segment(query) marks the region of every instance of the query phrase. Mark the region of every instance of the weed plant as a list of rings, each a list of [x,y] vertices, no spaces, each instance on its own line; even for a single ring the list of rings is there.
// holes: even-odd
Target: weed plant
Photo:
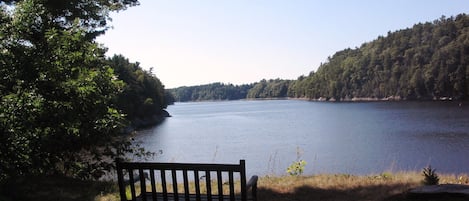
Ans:
[[[426,168],[424,168],[422,172],[424,177],[423,184],[426,185],[438,185],[440,179],[437,173],[436,174],[436,169],[434,169],[430,166]]]

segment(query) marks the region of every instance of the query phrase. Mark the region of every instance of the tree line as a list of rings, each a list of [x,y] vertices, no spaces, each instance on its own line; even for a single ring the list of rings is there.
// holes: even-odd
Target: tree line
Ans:
[[[289,96],[313,99],[324,99],[347,100],[354,98],[376,98],[380,99],[387,98],[409,100],[454,99],[467,99],[469,90],[469,16],[462,14],[455,17],[442,17],[432,23],[419,23],[410,28],[388,33],[387,37],[379,37],[374,41],[362,44],[360,48],[342,50],[336,53],[320,66],[316,72],[312,72],[307,76],[300,77],[290,85]]]
[[[286,80],[277,79],[273,80],[262,80],[258,82],[250,84],[237,85],[220,83],[215,83],[203,85],[193,86],[187,86],[170,89],[168,91],[174,99],[174,101],[182,102],[193,101],[223,100],[237,100],[244,99],[267,98],[280,98],[288,96],[287,95],[289,83],[292,81]]]
[[[108,28],[109,12],[122,10],[139,4],[137,0],[114,1],[108,0],[67,0],[8,0],[0,2],[0,143],[0,188],[5,180],[19,176],[58,174],[85,179],[98,178],[113,167],[115,158],[125,158],[127,153],[147,154],[144,150],[132,146],[129,137],[121,134],[125,128],[137,119],[143,119],[162,114],[169,102],[163,85],[151,71],[142,70],[138,63],[132,63],[120,55],[109,58],[105,57],[106,48],[95,40],[97,36],[104,34]]]
[[[314,100],[329,100],[342,101],[370,99],[377,100],[383,99],[406,100],[435,100],[444,99],[467,100],[469,93],[469,16],[461,14],[454,17],[442,17],[432,22],[414,24],[413,27],[392,32],[388,32],[387,36],[380,36],[375,40],[363,44],[358,48],[348,48],[337,52],[320,65],[317,71],[312,71],[308,75],[299,77],[295,80],[263,80],[257,83],[235,87],[229,90],[222,86],[216,88],[218,94],[227,92],[240,95],[237,99],[250,98],[277,98],[281,97],[302,98]],[[227,100],[231,99],[211,96],[211,85],[191,86],[170,90],[176,101]],[[204,96],[192,95],[203,92]]]

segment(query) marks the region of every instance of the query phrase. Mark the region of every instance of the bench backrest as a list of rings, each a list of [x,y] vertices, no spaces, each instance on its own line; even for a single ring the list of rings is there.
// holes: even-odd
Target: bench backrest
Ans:
[[[195,196],[196,200],[201,200],[201,196],[208,201],[213,199],[220,200],[229,197],[229,200],[235,200],[235,179],[239,178],[240,183],[236,187],[240,189],[239,193],[242,201],[247,201],[245,161],[241,159],[239,164],[208,164],[186,163],[159,163],[137,162],[121,162],[117,161],[117,166],[118,180],[120,195],[122,201],[127,201],[126,190],[126,185],[130,185],[131,200],[136,200],[137,195],[135,183],[139,183],[140,187],[140,195],[151,195],[152,200],[157,200],[158,195],[163,196],[163,200],[167,200],[170,194],[174,200],[189,200],[189,196]],[[227,188],[226,185],[228,185],[229,194],[224,195],[223,190]],[[216,183],[216,189],[212,189],[212,183]],[[146,196],[141,196],[141,200],[147,200]],[[189,188],[191,188],[196,192],[191,193]],[[147,187],[152,189],[148,191]]]

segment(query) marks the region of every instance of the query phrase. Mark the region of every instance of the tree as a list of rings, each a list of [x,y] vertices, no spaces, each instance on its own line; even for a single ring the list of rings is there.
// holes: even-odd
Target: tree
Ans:
[[[164,110],[170,102],[165,93],[164,86],[158,78],[152,74],[151,69],[150,71],[146,71],[141,68],[138,63],[132,63],[122,55],[115,55],[107,61],[114,70],[118,78],[124,82],[125,84],[122,91],[118,96],[116,106],[126,117],[133,125],[132,126],[136,128],[140,127],[139,122],[148,122],[148,124],[158,123],[166,115]],[[148,126],[146,124],[140,126]]]
[[[268,81],[264,79],[257,83],[255,83],[253,87],[248,91],[247,98],[282,98],[287,97],[290,81],[288,80],[282,80],[278,79],[272,80],[273,79],[269,80]]]
[[[115,99],[124,86],[122,81],[115,78],[113,69],[106,65],[104,55],[105,49],[94,42],[94,38],[105,30],[109,11],[120,10],[137,3],[133,0],[111,1],[98,0],[94,1],[75,0],[71,1],[48,0],[29,0],[15,1],[5,1],[13,6],[9,8],[1,4],[0,17],[0,102],[0,142],[0,181],[14,175],[35,174],[62,174],[83,178],[97,178],[112,167],[112,158],[122,156],[130,149],[128,141],[118,135],[123,125],[123,117],[116,108]]]
[[[138,0],[69,0],[65,1],[61,0],[3,0],[4,3],[12,5],[19,5],[24,8],[25,3],[26,4],[43,7],[42,12],[36,12],[34,13],[36,17],[40,17],[45,28],[49,28],[56,27],[54,28],[67,29],[72,28],[76,22],[82,27],[86,34],[88,39],[94,39],[105,32],[109,28],[107,23],[110,19],[109,12],[124,10],[129,7],[139,5]],[[33,18],[30,20],[37,19],[38,18]]]

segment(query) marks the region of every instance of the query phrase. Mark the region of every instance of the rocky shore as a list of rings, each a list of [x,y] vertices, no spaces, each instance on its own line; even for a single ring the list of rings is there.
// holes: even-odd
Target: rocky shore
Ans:
[[[148,118],[138,118],[131,120],[131,122],[129,126],[124,129],[125,134],[126,133],[129,133],[136,130],[140,130],[145,128],[149,128],[150,127],[155,126],[163,122],[166,118],[171,117],[171,115],[165,110],[161,110],[163,111],[159,114],[154,115]]]

